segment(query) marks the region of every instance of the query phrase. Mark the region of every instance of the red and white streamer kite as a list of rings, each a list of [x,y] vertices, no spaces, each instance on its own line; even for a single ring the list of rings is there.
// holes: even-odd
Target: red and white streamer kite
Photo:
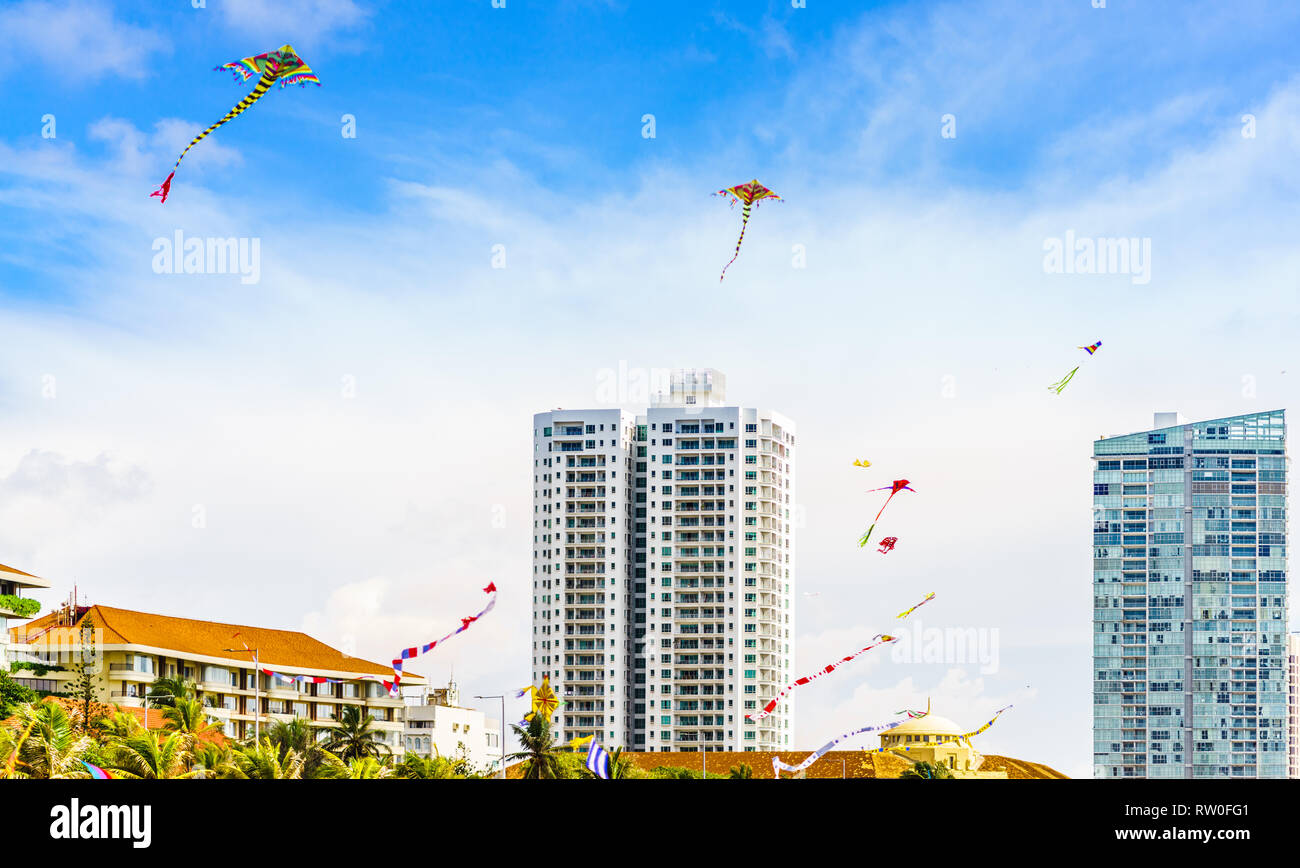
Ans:
[[[795,689],[832,672],[841,666],[855,659],[859,656],[879,646],[896,641],[897,637],[884,634],[877,634],[867,646],[826,666],[821,670],[811,675],[800,678],[785,687],[757,714],[746,714],[746,718],[752,720],[760,720],[770,715],[782,699]],[[921,605],[933,598],[933,594],[904,613],[898,617],[905,617]]]
[[[427,644],[403,649],[398,658],[393,659],[394,680],[390,682],[383,682],[389,693],[390,697],[398,697],[404,661],[428,652],[441,643],[466,630],[472,624],[492,610],[495,605],[497,597],[497,590],[493,582],[482,590],[491,596],[485,607],[475,615],[461,619],[461,626],[447,635]]]

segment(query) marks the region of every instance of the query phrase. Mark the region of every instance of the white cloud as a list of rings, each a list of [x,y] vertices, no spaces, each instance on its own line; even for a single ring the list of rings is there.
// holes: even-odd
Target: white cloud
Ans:
[[[799,747],[934,698],[936,712],[974,727],[1008,699],[1018,706],[980,741],[981,748],[1076,771],[1090,768],[1089,448],[1096,435],[1146,426],[1151,409],[1178,409],[1196,419],[1295,403],[1298,388],[1281,375],[1297,318],[1289,193],[1300,181],[1300,88],[1290,84],[1257,105],[1259,138],[1209,134],[1135,179],[1119,173],[1087,188],[1047,181],[1022,192],[979,192],[906,178],[881,184],[854,173],[814,175],[799,153],[782,162],[784,205],[760,208],[725,284],[716,279],[739,230],[739,214],[701,195],[701,179],[735,167],[723,153],[695,165],[645,169],[608,194],[573,201],[494,165],[477,176],[385,186],[388,209],[358,214],[307,206],[290,190],[268,211],[263,190],[206,191],[199,176],[163,210],[146,197],[159,172],[136,157],[162,145],[115,121],[96,129],[121,146],[103,163],[67,147],[0,147],[0,205],[40,210],[27,246],[9,245],[76,306],[13,309],[0,348],[0,400],[7,426],[0,467],[16,467],[30,448],[85,458],[106,451],[147,470],[153,485],[75,539],[60,516],[0,533],[0,561],[69,582],[107,603],[302,629],[384,663],[396,647],[434,639],[475,609],[488,579],[502,590],[496,612],[412,669],[439,681],[455,670],[467,692],[500,693],[527,681],[531,595],[530,414],[544,408],[594,405],[600,367],[711,365],[727,370],[733,399],[779,408],[799,421],[800,589],[821,593],[798,601],[797,675],[852,651],[930,589],[925,624],[998,628],[1001,669],[982,678],[867,655],[797,696]],[[181,224],[195,233],[262,237],[263,283],[150,273],[147,242]],[[1150,235],[1155,243],[1152,284],[1042,273],[1042,239],[1073,227],[1080,234]],[[906,475],[918,493],[895,499],[878,530],[900,538],[889,556],[853,544],[882,501],[865,490]],[[1080,360],[1076,345],[1101,338],[1106,342],[1059,399],[1044,388]],[[80,262],[49,255],[51,224],[76,241]],[[1243,397],[1238,372],[1259,374],[1258,398]],[[40,397],[41,376],[58,375],[58,400]],[[492,244],[507,244],[508,268],[491,269]],[[792,245],[807,246],[808,268],[790,268]],[[205,508],[206,527],[192,527],[194,505]],[[1177,126],[1194,102],[1163,116]],[[1177,347],[1215,345],[1213,354],[1170,350]],[[354,377],[355,398],[341,394],[342,377]],[[855,456],[874,462],[864,473],[848,466]]]
[[[270,50],[288,42],[301,49],[339,31],[347,31],[357,27],[367,20],[369,13],[353,0],[277,0],[269,3],[258,0],[222,0],[213,7],[229,28],[267,42],[267,47],[260,50]]]
[[[0,60],[0,76],[12,74],[28,62],[39,64],[43,76],[60,81],[93,80],[109,75],[133,79],[143,78],[151,71],[155,55],[171,53],[170,41],[160,33],[118,20],[108,3],[85,0],[24,0],[0,9],[0,43],[7,45],[6,56]]]

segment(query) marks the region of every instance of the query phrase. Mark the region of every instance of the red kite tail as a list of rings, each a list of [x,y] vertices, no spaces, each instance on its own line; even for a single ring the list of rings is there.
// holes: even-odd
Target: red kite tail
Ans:
[[[150,194],[150,197],[160,197],[161,203],[165,203],[170,191],[171,183],[175,173],[174,170],[165,180],[159,188],[155,192]]]

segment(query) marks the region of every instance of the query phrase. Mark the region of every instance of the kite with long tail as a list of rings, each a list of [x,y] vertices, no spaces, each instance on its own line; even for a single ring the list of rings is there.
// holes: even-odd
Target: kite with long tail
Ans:
[[[800,678],[785,687],[756,714],[745,714],[746,719],[760,720],[770,715],[781,701],[795,689],[832,672],[841,666],[869,651],[882,645],[897,641],[897,637],[886,634],[876,634],[865,647],[826,666],[814,674]],[[897,617],[903,618],[933,598],[933,594]]]
[[[398,697],[402,674],[404,661],[429,652],[438,645],[466,630],[472,624],[494,609],[497,598],[497,589],[493,582],[482,590],[491,596],[485,607],[475,615],[467,617],[461,619],[461,626],[447,635],[424,645],[402,649],[399,656],[392,661],[394,676],[393,682],[383,681],[391,697]]]
[[[286,44],[277,50],[227,63],[215,69],[233,71],[238,81],[246,81],[254,75],[260,76],[254,89],[222,118],[197,135],[181,153],[168,176],[159,188],[151,196],[158,196],[165,204],[176,171],[185,155],[196,144],[222,125],[240,115],[255,103],[277,82],[283,87],[293,84],[304,86],[309,83],[320,85],[319,79],[290,45]]]
[[[923,712],[906,712],[908,717],[886,724],[874,724],[863,727],[841,734],[812,753],[797,765],[789,765],[781,761],[778,756],[774,756],[772,761],[774,777],[779,778],[781,771],[796,773],[804,770],[813,764],[840,743],[854,736],[872,732],[883,732],[893,729],[914,718],[923,717],[930,712],[927,704],[927,710]]]
[[[736,202],[743,203],[742,227],[733,258],[724,266],[720,279],[720,283],[725,277],[725,272],[738,256],[746,228],[752,212],[752,208],[760,201],[769,198],[782,200],[778,194],[762,185],[755,179],[748,183],[735,186],[718,191],[715,195],[731,197],[733,207]]]
[[[891,486],[871,490],[874,491],[887,490],[891,492],[875,518],[872,524],[859,540],[859,546],[863,547],[869,542],[871,534],[880,516],[888,505],[893,496],[903,490],[911,491],[915,493],[914,489],[910,488],[909,480],[903,479],[893,481]]]
[[[1063,390],[1070,382],[1080,366],[1076,366],[1060,380],[1048,386],[1048,390],[1053,392],[1059,396]],[[1101,346],[1103,341],[1099,340],[1096,343],[1085,346],[1079,346],[1078,349],[1085,350],[1091,357]]]
[[[990,720],[974,731],[950,737],[943,741],[926,743],[926,747],[950,744],[960,744],[964,742],[971,748],[970,739],[988,730],[1004,712],[1011,709],[1015,705],[1008,705],[996,711],[994,715]],[[882,748],[879,752],[891,752],[897,750],[910,751],[910,747],[902,747]]]

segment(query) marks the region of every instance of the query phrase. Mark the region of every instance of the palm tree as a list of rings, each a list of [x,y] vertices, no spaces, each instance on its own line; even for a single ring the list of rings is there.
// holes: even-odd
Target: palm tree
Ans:
[[[512,723],[512,728],[519,739],[522,750],[510,755],[507,759],[523,759],[523,777],[527,779],[555,779],[563,777],[559,749],[554,743],[547,718],[534,713],[526,729]]]
[[[631,757],[623,758],[623,747],[617,747],[608,752],[609,762],[608,774],[610,779],[623,779],[630,778],[634,763]]]
[[[209,736],[221,730],[220,724],[214,725],[213,720],[204,712],[202,704],[196,699],[176,698],[171,706],[164,707],[162,711],[165,721],[164,728],[181,735],[186,751],[192,753],[200,740],[205,736]]]
[[[7,748],[6,768],[12,763],[12,771],[7,773],[13,777],[40,778],[83,778],[89,775],[80,760],[96,743],[90,735],[77,735],[78,721],[75,713],[70,715],[63,705],[51,698],[39,703],[20,705],[6,740]]]
[[[302,779],[303,765],[303,757],[293,750],[288,750],[282,759],[279,749],[264,737],[260,745],[238,745],[233,754],[233,764],[220,776],[244,779]]]
[[[272,723],[265,734],[265,739],[278,750],[282,762],[291,750],[303,758],[303,778],[332,777],[338,776],[336,758],[325,749],[319,737],[321,730],[315,727],[307,720],[296,717],[287,722],[277,720]]]
[[[425,758],[413,753],[407,753],[401,762],[393,767],[393,777],[403,779],[459,779],[465,777],[458,765],[455,761],[438,756]]]
[[[354,759],[391,753],[391,749],[380,740],[384,736],[372,727],[374,719],[369,713],[364,715],[358,706],[345,706],[341,712],[333,715],[336,726],[328,730],[328,735],[323,746],[325,750],[335,753],[344,762]]]
[[[182,677],[157,677],[151,684],[145,702],[146,707],[170,707],[174,705],[177,699],[194,699],[196,695],[195,684],[185,681]]]
[[[107,763],[120,777],[142,779],[184,779],[194,777],[201,770],[192,764],[193,757],[186,745],[187,737],[185,733],[177,731],[168,733],[143,731],[113,742],[108,749]]]
[[[391,777],[393,773],[391,768],[371,756],[351,759],[347,765],[347,773],[345,777],[355,780],[362,779],[379,779]]]
[[[292,750],[302,753],[317,744],[316,731],[308,721],[302,718],[295,717],[288,722],[277,720],[273,721],[264,733],[265,737],[282,752]]]
[[[235,760],[235,754],[229,744],[223,744],[219,745],[213,742],[200,742],[193,751],[193,766],[196,778],[220,778],[237,777],[237,766]]]
[[[742,763],[729,769],[729,779],[753,779],[753,768],[747,764]]]
[[[922,761],[915,763],[899,775],[900,779],[953,779],[952,775],[948,768],[940,764]]]
[[[102,718],[99,725],[101,734],[106,740],[124,739],[143,730],[141,723],[134,715],[122,710],[120,706],[115,706],[113,712],[109,716]]]

